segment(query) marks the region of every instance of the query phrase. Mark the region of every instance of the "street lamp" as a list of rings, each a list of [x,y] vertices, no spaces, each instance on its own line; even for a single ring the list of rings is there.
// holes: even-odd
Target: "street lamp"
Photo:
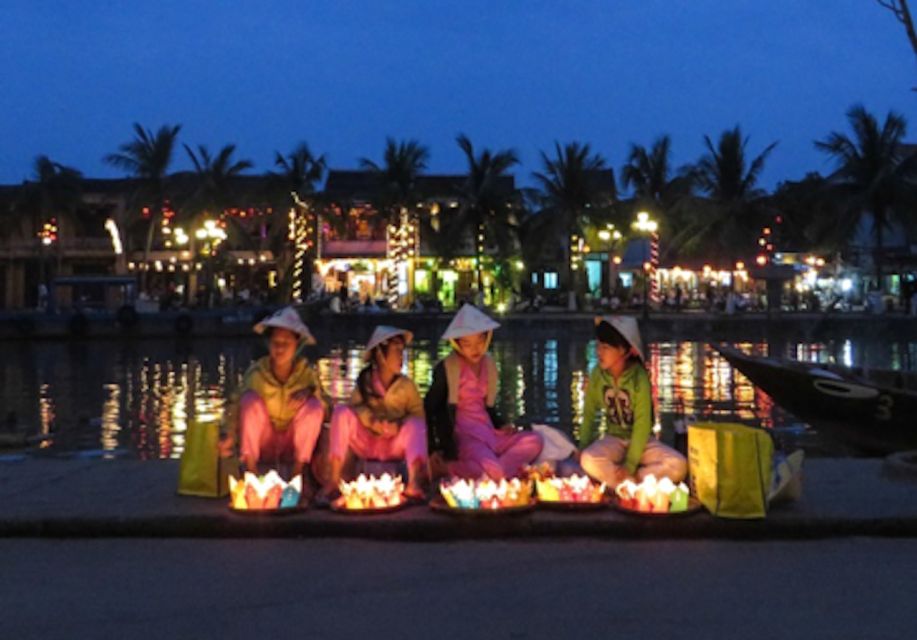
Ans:
[[[642,211],[637,213],[637,218],[632,224],[632,228],[637,231],[644,234],[648,234],[650,238],[650,260],[644,263],[644,290],[643,313],[644,318],[648,318],[649,312],[649,305],[647,279],[651,278],[653,283],[651,292],[654,303],[656,296],[656,289],[655,272],[658,265],[658,223],[650,218],[649,213]]]
[[[227,234],[224,228],[214,220],[210,219],[206,219],[201,227],[197,228],[194,232],[194,237],[201,242],[200,252],[209,258],[213,257],[220,243],[227,239]],[[212,295],[213,274],[212,271],[212,260],[208,259],[205,262],[207,269],[205,277],[206,283],[207,299],[206,303],[209,308]],[[187,241],[188,237],[181,229],[180,240]],[[196,270],[201,270],[199,265]],[[190,288],[190,276],[189,278],[189,290]]]
[[[616,281],[616,268],[620,261],[619,256],[613,255],[615,248],[623,236],[615,227],[613,223],[607,223],[604,229],[598,231],[597,236],[606,246],[608,265],[608,289],[609,299],[614,293],[615,289],[614,285]]]

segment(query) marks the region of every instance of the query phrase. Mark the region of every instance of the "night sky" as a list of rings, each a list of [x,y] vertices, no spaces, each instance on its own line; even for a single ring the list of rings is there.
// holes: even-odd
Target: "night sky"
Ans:
[[[833,166],[811,144],[832,130],[846,130],[845,110],[858,101],[882,117],[892,108],[910,119],[909,141],[917,141],[917,67],[900,24],[872,0],[756,0],[456,1],[203,2],[194,0],[120,3],[4,0],[0,12],[0,183],[15,183],[29,177],[33,157],[43,153],[92,177],[121,176],[101,159],[131,137],[133,121],[154,129],[165,123],[182,123],[181,142],[218,148],[233,141],[260,173],[271,168],[274,150],[287,152],[303,139],[335,168],[355,168],[361,156],[379,160],[386,136],[418,139],[431,149],[431,172],[462,172],[465,164],[453,138],[463,131],[478,145],[516,148],[525,165],[516,171],[523,183],[539,167],[538,152],[557,141],[588,141],[618,172],[631,142],[648,145],[661,133],[671,134],[676,164],[695,161],[703,151],[702,138],[741,123],[754,153],[779,140],[761,180],[766,187]],[[182,149],[174,169],[191,168]]]

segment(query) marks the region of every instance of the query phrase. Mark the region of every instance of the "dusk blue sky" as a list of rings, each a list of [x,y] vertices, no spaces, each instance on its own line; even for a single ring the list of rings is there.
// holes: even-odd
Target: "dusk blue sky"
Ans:
[[[703,139],[740,123],[754,153],[779,140],[761,179],[765,187],[833,166],[811,144],[833,130],[848,130],[844,112],[857,102],[883,117],[892,108],[910,119],[909,139],[917,142],[917,67],[900,24],[873,0],[734,0],[478,1],[262,1],[52,2],[41,0],[4,0],[0,20],[0,183],[15,183],[29,177],[32,159],[40,153],[81,170],[88,178],[121,176],[101,159],[131,137],[133,121],[154,129],[165,123],[182,123],[181,142],[216,149],[232,141],[259,173],[271,169],[275,149],[286,153],[303,139],[334,168],[356,168],[359,156],[379,160],[386,136],[417,139],[431,149],[430,172],[462,172],[465,164],[453,138],[463,131],[479,146],[516,148],[524,164],[515,172],[523,184],[540,165],[538,151],[558,142],[587,141],[619,172],[631,142],[648,145],[661,133],[671,134],[676,164],[694,161],[703,153]],[[181,149],[174,168],[191,167]]]

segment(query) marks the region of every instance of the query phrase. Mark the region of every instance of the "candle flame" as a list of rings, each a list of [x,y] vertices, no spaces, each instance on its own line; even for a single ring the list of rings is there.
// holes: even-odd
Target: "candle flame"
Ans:
[[[622,482],[614,489],[621,505],[626,508],[644,512],[661,513],[672,513],[686,510],[689,494],[689,488],[682,482],[676,485],[667,476],[659,480],[652,474],[648,474],[640,483],[635,483],[629,479]]]
[[[349,510],[374,509],[396,507],[404,502],[404,485],[401,476],[393,476],[385,472],[381,477],[369,476],[361,473],[356,480],[349,482],[341,481],[339,485],[341,496],[339,504]]]
[[[302,477],[298,475],[288,482],[284,481],[276,471],[272,470],[263,476],[259,476],[247,471],[241,479],[229,476],[230,498],[230,506],[237,510],[266,510],[292,508],[298,505],[302,491]]]
[[[496,481],[486,477],[475,480],[453,478],[440,484],[440,491],[447,504],[452,508],[465,509],[498,509],[528,505],[532,497],[532,485],[530,481],[517,478],[509,480],[503,479]]]

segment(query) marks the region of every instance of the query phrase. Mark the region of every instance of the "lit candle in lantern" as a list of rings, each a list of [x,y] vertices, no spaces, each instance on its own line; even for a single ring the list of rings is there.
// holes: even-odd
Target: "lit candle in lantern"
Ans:
[[[274,510],[294,507],[298,504],[301,493],[301,475],[287,483],[274,471],[270,471],[264,476],[258,476],[250,472],[245,473],[241,480],[229,477],[230,491],[230,507],[236,510]]]
[[[539,500],[546,502],[585,503],[596,503],[601,502],[604,496],[605,484],[597,485],[586,475],[574,475],[567,477],[558,477],[536,478],[536,484]]]
[[[349,482],[342,481],[339,486],[342,496],[338,504],[347,510],[377,509],[392,508],[401,505],[404,500],[404,488],[401,476],[393,477],[387,473],[378,478],[361,474],[356,480]]]
[[[488,478],[482,478],[476,481],[456,478],[449,481],[443,481],[440,485],[440,491],[447,505],[454,508],[463,509],[498,509],[527,505],[531,502],[532,487],[530,482],[515,478],[509,481],[502,479],[498,482]]]
[[[650,474],[645,477],[641,483],[635,484],[630,480],[626,480],[618,485],[615,490],[619,505],[623,508],[645,512],[664,513],[682,512],[688,510],[689,490],[683,482],[676,486],[669,478],[665,477],[658,481],[654,475]]]
[[[680,482],[673,490],[670,500],[669,512],[682,512],[687,511],[689,498],[689,490],[687,486],[684,482]]]

